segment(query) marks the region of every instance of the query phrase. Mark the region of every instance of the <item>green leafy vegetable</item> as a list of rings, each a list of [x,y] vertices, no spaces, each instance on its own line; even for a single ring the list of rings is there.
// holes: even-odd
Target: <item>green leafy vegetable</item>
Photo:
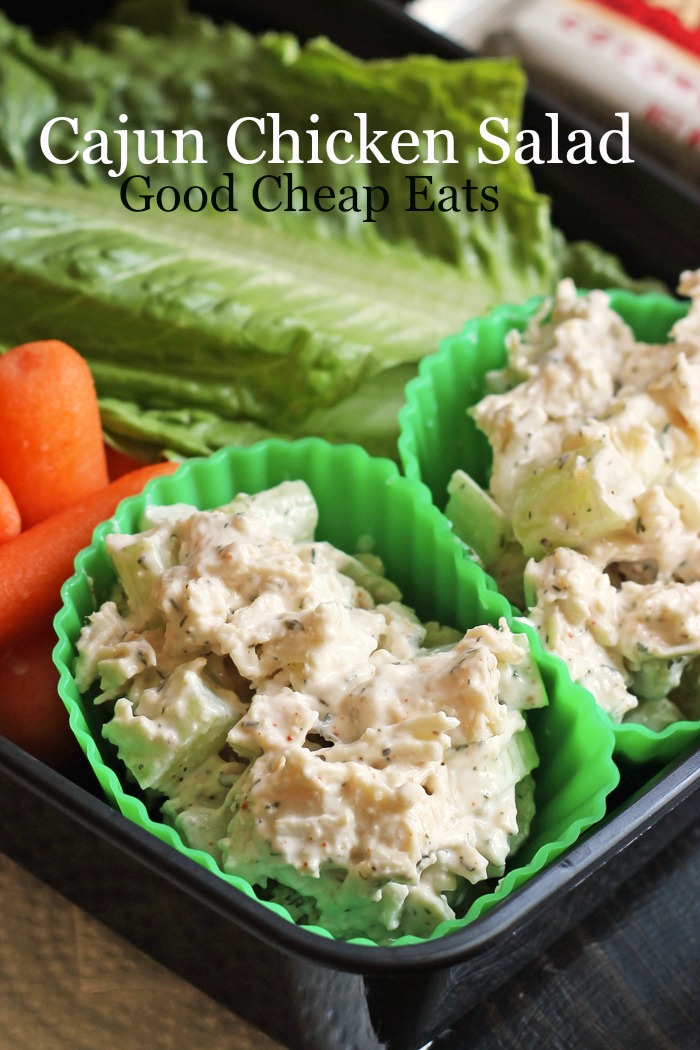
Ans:
[[[448,63],[429,57],[360,62],[321,39],[301,48],[291,36],[272,34],[256,39],[235,26],[217,27],[172,3],[126,4],[119,20],[99,27],[89,41],[68,37],[42,47],[0,15],[0,341],[5,345],[44,337],[63,338],[85,355],[94,373],[107,429],[116,439],[199,452],[273,432],[288,436],[314,432],[335,441],[356,440],[376,452],[394,454],[397,409],[418,361],[467,319],[495,304],[550,290],[560,271],[560,240],[550,226],[548,202],[533,190],[527,169],[512,161],[489,169],[476,165],[480,121],[493,113],[509,118],[512,136],[518,130],[524,85],[521,70],[511,61],[481,60]],[[274,113],[303,138],[313,112],[321,135],[353,125],[353,113],[367,113],[371,129],[450,129],[455,137],[458,164],[235,164],[226,150],[227,130],[236,118]],[[152,193],[161,186],[201,185],[208,194],[234,170],[237,212],[128,212],[119,199],[120,178],[109,178],[105,164],[51,165],[38,149],[41,127],[58,114],[78,119],[78,137],[64,124],[55,126],[53,152],[69,158],[92,128],[107,131],[114,160],[120,155],[115,129],[199,129],[206,147],[206,164],[129,163],[123,175],[150,175]],[[286,171],[305,189],[384,186],[391,204],[370,223],[354,211],[262,212],[251,203],[251,187],[260,175]],[[493,212],[408,211],[408,175],[432,175],[435,197],[442,186],[484,182],[485,169],[498,186],[499,207]],[[238,140],[252,156],[266,144],[257,128]],[[150,156],[156,147],[147,134],[146,148]],[[175,143],[165,136],[171,161]]]

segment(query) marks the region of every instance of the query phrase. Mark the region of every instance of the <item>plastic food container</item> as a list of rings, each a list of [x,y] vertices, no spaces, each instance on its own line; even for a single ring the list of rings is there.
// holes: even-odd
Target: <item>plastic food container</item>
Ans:
[[[524,330],[529,319],[541,304],[541,298],[534,298],[521,306],[498,308],[488,315],[468,322],[461,333],[443,340],[438,351],[421,362],[418,376],[407,385],[405,406],[400,411],[400,456],[406,475],[428,485],[437,506],[444,507],[447,497],[447,484],[454,470],[462,468],[482,486],[487,487],[491,457],[489,443],[466,411],[485,395],[485,373],[506,364],[505,336],[512,329]],[[634,762],[667,761],[677,756],[700,738],[700,721],[680,721],[657,731],[636,723],[615,724],[605,715],[615,734],[616,753]],[[674,322],[687,313],[687,305],[664,295],[653,294],[639,295],[613,290],[610,294],[611,305],[631,327],[638,339],[651,343],[664,342]]]
[[[110,806],[86,761],[58,774],[0,737],[0,808],[12,818],[0,821],[0,849],[143,950],[293,1050],[418,1050],[519,972],[693,823],[700,812],[700,757],[694,748],[674,762],[622,770],[622,781],[609,802],[607,815],[547,866],[484,915],[447,937],[399,948],[348,944],[318,936],[274,915]],[[586,237],[619,254],[632,274],[650,274],[672,285],[681,269],[696,267],[700,197],[685,184],[639,160],[623,173],[605,165],[570,167],[545,165],[533,173],[539,189],[552,195],[554,220],[571,239]],[[254,30],[287,29],[305,37],[323,33],[362,58],[428,52],[447,58],[464,56],[464,49],[417,24],[390,0],[357,0],[341,7],[316,0],[291,5],[283,0],[204,0],[193,5],[221,20],[233,19]],[[82,27],[108,11],[108,0],[89,7],[69,3],[38,13],[12,0],[4,6],[8,15],[46,32],[62,24]],[[582,116],[533,91],[526,101],[525,126],[547,132],[547,111],[560,111],[562,136],[589,125]]]
[[[642,866],[696,818],[700,796],[700,766],[692,755],[645,782],[643,789],[616,807],[600,825],[491,911],[454,935],[407,948],[373,947],[331,941],[281,921],[216,876],[125,818],[96,794],[92,779],[76,771],[71,780],[45,767],[0,738],[0,805],[14,817],[2,827],[2,850],[152,956],[293,1050],[418,1050],[510,978]]]

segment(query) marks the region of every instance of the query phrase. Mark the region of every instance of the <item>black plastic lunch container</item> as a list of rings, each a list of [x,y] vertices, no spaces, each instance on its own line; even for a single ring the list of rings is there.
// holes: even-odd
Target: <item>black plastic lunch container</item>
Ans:
[[[0,807],[13,818],[2,823],[0,845],[5,852],[149,954],[294,1050],[418,1050],[523,967],[698,818],[700,811],[700,765],[696,751],[660,773],[556,861],[463,931],[438,940],[404,948],[366,947],[319,938],[264,911],[259,905],[127,820],[84,785],[60,775],[0,738]]]
[[[80,764],[68,775],[58,774],[0,737],[0,849],[128,939],[293,1050],[418,1050],[454,1023],[578,921],[700,816],[700,751],[695,750],[664,769],[647,769],[625,778],[612,800],[608,817],[547,868],[470,926],[446,938],[400,948],[366,947],[322,939],[281,920],[122,817],[103,800],[90,771]],[[700,196],[657,165],[639,156],[623,173],[609,166],[543,166],[534,173],[538,188],[552,196],[554,221],[570,237],[591,240],[620,255],[631,274],[654,276],[673,286],[681,269],[700,266]],[[210,0],[189,5],[220,20],[232,19],[251,29],[288,29],[303,37],[322,33],[361,57],[430,52],[449,58],[465,54],[458,46],[426,30],[388,0],[356,0],[338,6],[318,0],[293,4],[263,0]],[[7,14],[19,21],[31,20],[38,31],[57,28],[57,23],[79,27],[107,12],[111,4],[68,5],[40,14],[25,5],[5,4]],[[558,111],[564,129],[592,125],[553,100],[532,93],[528,98],[524,126],[543,129],[546,111]]]

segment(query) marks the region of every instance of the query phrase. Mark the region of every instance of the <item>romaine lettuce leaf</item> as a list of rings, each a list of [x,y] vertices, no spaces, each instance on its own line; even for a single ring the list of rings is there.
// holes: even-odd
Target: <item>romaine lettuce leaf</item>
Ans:
[[[333,440],[357,440],[376,452],[395,454],[396,414],[405,381],[441,338],[496,303],[550,290],[559,274],[558,239],[550,224],[548,201],[535,193],[527,169],[513,161],[487,168],[476,163],[480,121],[489,114],[509,117],[511,137],[518,131],[524,85],[522,72],[512,61],[478,60],[449,63],[425,56],[363,63],[321,39],[301,48],[291,36],[270,34],[261,38],[187,14],[177,3],[127,4],[119,20],[100,27],[89,41],[67,37],[44,47],[0,16],[0,341],[5,345],[45,337],[64,338],[86,356],[95,375],[108,429],[184,452],[213,448],[243,434],[316,432]],[[46,120],[60,114],[78,118],[81,133],[98,128],[108,131],[117,156],[115,128],[198,128],[206,145],[206,165],[131,162],[124,174],[149,174],[153,186],[199,184],[209,191],[235,169],[238,212],[128,212],[119,201],[119,184],[101,164],[50,165],[38,148],[40,130]],[[279,111],[282,126],[305,133],[315,112],[321,132],[353,126],[353,114],[366,111],[370,129],[450,129],[455,137],[458,165],[346,164],[235,165],[226,151],[226,130],[239,116],[261,116]],[[383,185],[392,201],[372,224],[351,211],[261,212],[250,203],[250,187],[258,176],[285,170],[305,188]],[[435,194],[443,184],[497,182],[499,206],[494,212],[407,212],[407,175],[432,174]],[[77,142],[72,136],[53,148],[73,153]],[[257,130],[248,148],[261,149]]]

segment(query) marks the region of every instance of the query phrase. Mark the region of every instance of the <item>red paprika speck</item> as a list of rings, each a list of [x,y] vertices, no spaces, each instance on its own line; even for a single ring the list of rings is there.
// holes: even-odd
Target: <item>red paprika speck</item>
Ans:
[[[243,802],[241,805],[241,810],[246,810],[248,809],[248,805],[247,802]]]

